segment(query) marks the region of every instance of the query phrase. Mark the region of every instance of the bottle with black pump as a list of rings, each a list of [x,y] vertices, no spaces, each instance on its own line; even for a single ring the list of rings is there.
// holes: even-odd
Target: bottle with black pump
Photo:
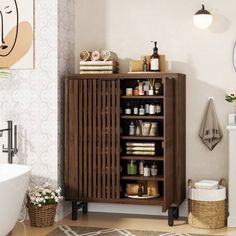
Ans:
[[[154,42],[153,54],[151,55],[150,66],[150,70],[152,71],[156,71],[156,72],[160,71],[159,57],[157,45],[157,41],[152,41],[150,42]]]

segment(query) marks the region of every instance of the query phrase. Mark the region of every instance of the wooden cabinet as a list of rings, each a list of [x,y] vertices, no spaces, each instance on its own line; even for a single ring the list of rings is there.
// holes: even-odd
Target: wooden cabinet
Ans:
[[[66,78],[65,83],[65,140],[64,173],[65,199],[72,202],[72,219],[77,219],[77,209],[83,206],[83,211],[87,212],[87,202],[100,202],[154,205],[160,205],[164,211],[168,210],[169,225],[173,225],[173,219],[178,216],[178,208],[185,198],[185,75],[169,73],[142,73],[136,74],[90,75],[72,75]],[[160,196],[150,199],[130,198],[125,194],[127,183],[142,183],[145,188],[147,181],[156,182]],[[161,83],[161,87],[158,94],[150,96],[126,96],[125,91],[127,87],[135,87],[138,80],[146,81],[152,78]],[[127,175],[127,163],[131,160],[136,161],[136,165],[141,161],[148,163],[156,162],[158,169],[158,176],[144,176],[139,174]],[[157,131],[155,136],[143,135],[129,135],[129,125],[131,121],[136,122],[153,122],[157,124]],[[123,113],[128,102],[135,106],[159,103],[161,108],[158,114],[136,115]],[[151,143],[155,148],[151,155],[127,153],[126,147],[128,143]]]

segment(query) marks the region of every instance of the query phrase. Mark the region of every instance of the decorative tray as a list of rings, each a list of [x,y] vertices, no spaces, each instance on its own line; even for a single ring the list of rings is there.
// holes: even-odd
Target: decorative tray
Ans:
[[[136,199],[150,199],[155,198],[160,196],[160,194],[153,195],[149,195],[145,194],[140,197],[141,196],[135,195],[129,195],[125,193],[125,196],[129,198]]]

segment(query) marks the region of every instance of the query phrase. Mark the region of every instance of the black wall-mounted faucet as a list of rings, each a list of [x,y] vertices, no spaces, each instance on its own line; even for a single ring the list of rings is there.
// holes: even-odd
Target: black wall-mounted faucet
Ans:
[[[8,163],[12,164],[13,163],[13,159],[12,159],[14,155],[18,152],[17,145],[17,127],[18,126],[14,125],[14,148],[13,145],[13,122],[11,121],[7,121],[8,125],[8,127],[9,128],[0,130],[0,137],[2,137],[4,131],[7,131],[8,133],[8,142],[7,147],[4,147],[4,144],[2,150],[4,153],[8,153]]]

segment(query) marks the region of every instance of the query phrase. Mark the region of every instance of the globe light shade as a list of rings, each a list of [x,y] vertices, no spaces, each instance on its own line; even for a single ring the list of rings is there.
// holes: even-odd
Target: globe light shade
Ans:
[[[199,28],[201,29],[205,29],[209,27],[212,23],[213,19],[211,13],[209,11],[205,10],[204,4],[203,6],[202,4],[202,9],[196,12],[193,18],[194,25]]]

